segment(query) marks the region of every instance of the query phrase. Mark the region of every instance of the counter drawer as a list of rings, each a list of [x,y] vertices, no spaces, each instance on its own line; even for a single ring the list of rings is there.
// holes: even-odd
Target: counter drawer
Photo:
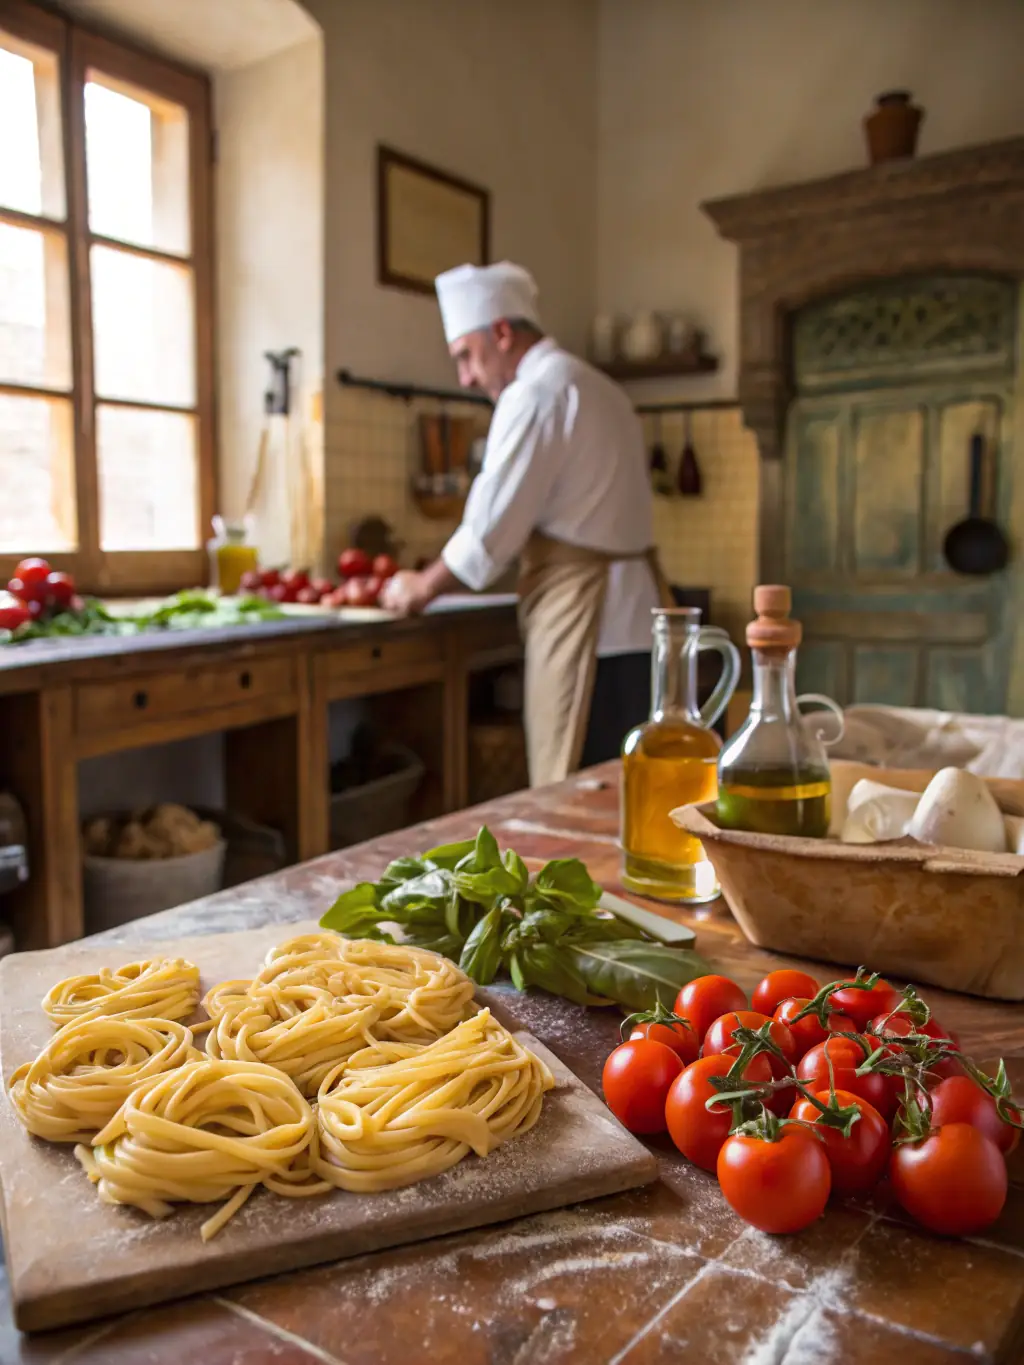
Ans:
[[[329,697],[337,693],[353,694],[356,679],[360,688],[375,692],[375,679],[388,679],[390,687],[404,673],[418,677],[422,670],[443,666],[443,638],[440,633],[395,639],[382,637],[376,640],[370,639],[344,646],[323,654],[320,665]]]
[[[294,661],[285,657],[259,661],[188,667],[177,673],[151,673],[109,682],[81,684],[75,692],[75,730],[81,734],[120,730],[178,716],[250,703],[260,699],[292,696],[295,691]]]

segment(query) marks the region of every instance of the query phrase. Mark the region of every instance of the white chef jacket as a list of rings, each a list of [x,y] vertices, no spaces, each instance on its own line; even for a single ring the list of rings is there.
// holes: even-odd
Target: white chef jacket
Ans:
[[[473,590],[483,590],[509,567],[535,529],[557,540],[610,554],[638,554],[653,544],[653,510],[648,462],[640,422],[625,392],[602,373],[545,337],[525,352],[513,381],[497,398],[480,473],[472,484],[461,524],[441,553],[449,572]],[[649,565],[642,559],[611,564],[599,636],[598,657],[651,650],[651,610],[660,603]]]

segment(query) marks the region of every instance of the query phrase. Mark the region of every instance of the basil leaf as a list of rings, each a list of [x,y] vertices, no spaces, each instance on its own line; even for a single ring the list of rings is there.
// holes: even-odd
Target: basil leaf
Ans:
[[[629,940],[648,941],[641,929],[615,918],[597,915],[585,916],[573,915],[566,918],[570,921],[559,941],[563,945]]]
[[[368,928],[374,926],[383,918],[379,908],[377,887],[373,884],[364,882],[341,894],[320,920],[320,925],[352,937],[365,936]]]
[[[422,855],[422,861],[433,866],[453,870],[459,861],[474,851],[476,840],[467,840],[437,847]]]
[[[578,859],[559,859],[548,862],[537,875],[533,889],[535,893],[547,900],[577,911],[593,911],[602,895],[602,889],[591,878],[584,864]]]
[[[567,946],[560,949],[585,982],[592,995],[605,997],[636,1010],[653,1009],[659,1000],[667,1006],[671,1005],[682,985],[709,971],[708,965],[697,954],[651,941],[633,939]]]
[[[381,910],[391,913],[399,911],[406,905],[429,903],[437,903],[442,910],[450,890],[452,874],[442,869],[431,869],[388,890],[380,901]]]
[[[501,946],[503,911],[496,905],[476,923],[466,940],[459,959],[459,966],[471,979],[481,985],[487,985],[492,981],[501,963]]]
[[[516,890],[507,893],[514,896],[520,896],[527,891],[529,883],[529,872],[523,859],[514,851],[510,849],[504,853],[502,861],[507,874],[516,882]]]
[[[417,877],[430,870],[422,858],[403,857],[394,860],[388,865],[378,885],[389,889]]]
[[[541,943],[522,949],[517,955],[523,977],[527,984],[539,987],[581,1005],[598,1003],[588,989],[586,982],[565,955],[552,945]]]
[[[433,934],[426,932],[406,934],[403,938],[402,942],[407,945],[434,952],[457,963],[462,945],[461,940],[443,932]]]
[[[526,989],[527,983],[523,973],[517,953],[513,952],[509,955],[507,964],[512,981],[517,990],[522,991]]]

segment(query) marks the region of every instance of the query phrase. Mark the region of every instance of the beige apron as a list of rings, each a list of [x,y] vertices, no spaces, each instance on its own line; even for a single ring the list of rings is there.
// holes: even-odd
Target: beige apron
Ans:
[[[558,541],[534,531],[520,558],[519,591],[519,619],[525,643],[525,681],[524,696],[528,765],[532,788],[563,780],[579,768],[589,717],[595,676],[598,638],[611,563],[643,559],[649,563],[662,606],[672,606],[673,600],[653,547],[632,555],[611,554]]]

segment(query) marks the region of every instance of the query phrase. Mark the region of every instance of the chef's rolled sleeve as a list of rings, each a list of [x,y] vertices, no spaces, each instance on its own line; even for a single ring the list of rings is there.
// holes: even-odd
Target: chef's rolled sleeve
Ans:
[[[546,439],[545,427],[552,416],[524,386],[514,384],[502,394],[493,417],[482,468],[471,488],[461,525],[446,544],[441,557],[451,573],[474,591],[481,591],[502,574],[520,552],[532,531],[541,523],[557,471],[551,440]]]

